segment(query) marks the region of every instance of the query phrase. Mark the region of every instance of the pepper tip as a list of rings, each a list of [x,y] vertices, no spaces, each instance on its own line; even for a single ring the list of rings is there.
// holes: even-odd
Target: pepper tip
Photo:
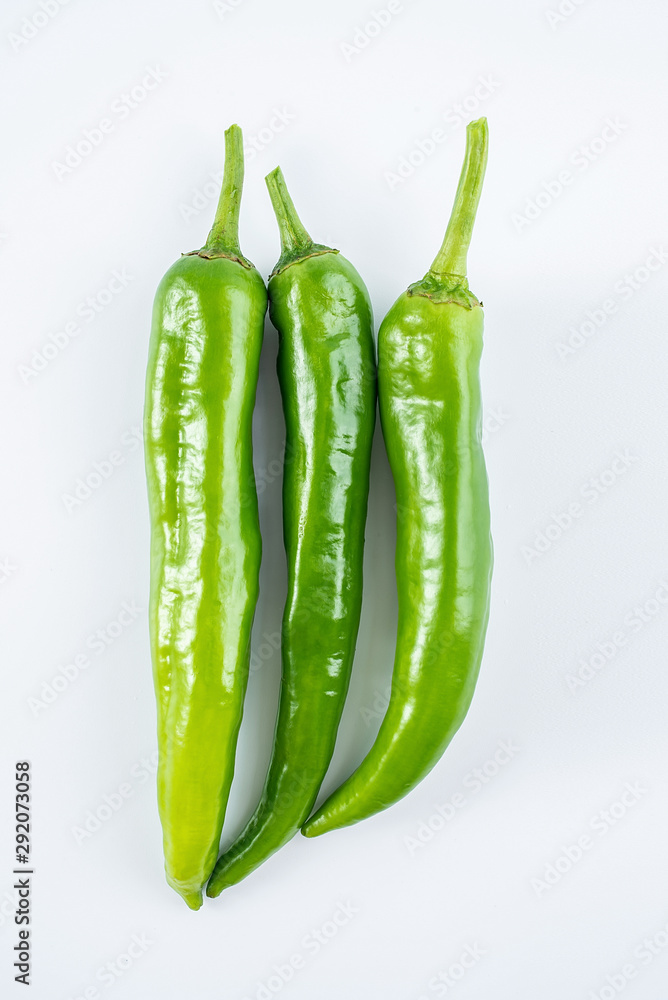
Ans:
[[[327,831],[321,815],[315,814],[312,818],[306,821],[301,827],[300,831],[303,836],[307,838],[312,839]]]
[[[202,892],[198,891],[199,892],[185,892],[181,893],[182,897],[190,909],[195,911],[200,909],[203,903]]]

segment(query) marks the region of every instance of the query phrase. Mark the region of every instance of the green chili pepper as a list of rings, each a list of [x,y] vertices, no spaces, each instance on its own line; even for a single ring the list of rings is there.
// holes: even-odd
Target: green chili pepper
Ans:
[[[238,223],[243,177],[242,130],[234,124],[225,134],[225,167],[223,184],[214,224],[204,248],[182,256],[168,271],[158,287],[154,305],[146,387],[145,448],[151,523],[151,645],[158,710],[159,771],[158,790],[167,880],[193,910],[202,905],[202,889],[214,867],[231,782],[248,672],[251,628],[257,599],[261,544],[253,473],[251,428],[267,299],[265,285],[255,267],[240,253]]]
[[[282,680],[273,752],[261,800],[243,832],[218,861],[206,894],[213,896],[244,878],[297,833],[312,808],[331,758],[350,676],[361,610],[363,548],[369,484],[370,454],[375,421],[376,375],[371,306],[366,287],[352,265],[337,251],[314,243],[299,220],[280,171],[277,167],[266,179],[280,230],[282,254],[269,282],[270,316],[279,333],[278,372],[286,424],[286,458],[283,489],[284,535],[288,566],[288,594],[282,626]]]
[[[467,253],[482,185],[487,155],[487,122],[484,118],[468,126],[466,156],[453,211],[441,249],[425,278],[408,289],[392,306],[379,331],[379,398],[382,429],[396,488],[397,512],[396,572],[398,591],[398,632],[390,703],[373,747],[355,772],[326,801],[302,829],[310,837],[357,822],[392,805],[414,788],[438,761],[466,715],[478,675],[488,617],[492,561],[487,477],[481,443],[481,403],[478,368],[482,347],[483,314],[480,302],[469,290],[466,274]]]

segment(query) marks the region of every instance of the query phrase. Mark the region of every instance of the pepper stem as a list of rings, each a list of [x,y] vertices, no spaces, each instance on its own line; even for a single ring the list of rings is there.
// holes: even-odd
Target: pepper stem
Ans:
[[[265,179],[279,228],[282,254],[307,251],[314,245],[312,239],[301,222],[288,190],[280,167],[276,167]]]
[[[223,256],[232,258],[248,264],[241,253],[239,241],[239,217],[244,175],[244,163],[242,129],[234,123],[225,132],[225,160],[223,182],[213,224],[205,245],[198,253],[202,256],[209,257]]]
[[[281,245],[280,257],[272,273],[276,274],[292,263],[307,257],[329,252],[337,252],[326,246],[314,243],[299,217],[288,190],[280,167],[276,167],[265,179],[278,225]]]
[[[451,215],[442,245],[428,273],[438,278],[449,275],[465,277],[467,273],[467,256],[482,188],[487,160],[488,146],[488,130],[487,121],[484,117],[467,125],[466,153]]]

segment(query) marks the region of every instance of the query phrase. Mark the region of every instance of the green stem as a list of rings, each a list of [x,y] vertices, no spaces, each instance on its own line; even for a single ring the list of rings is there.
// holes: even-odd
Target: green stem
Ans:
[[[225,160],[223,182],[213,225],[200,255],[209,257],[224,256],[244,261],[239,244],[239,217],[244,175],[244,163],[242,129],[234,123],[225,131]]]
[[[449,275],[465,277],[467,273],[467,256],[482,188],[487,160],[488,144],[488,130],[486,117],[468,124],[465,158],[451,215],[442,245],[428,273],[437,277]]]
[[[281,255],[272,274],[277,273],[298,260],[328,252],[337,252],[326,246],[315,243],[301,222],[288,190],[280,167],[276,167],[265,179],[278,225],[281,245]]]
[[[280,167],[276,167],[265,179],[279,228],[282,254],[308,251],[314,244],[312,239],[301,222],[288,190]]]

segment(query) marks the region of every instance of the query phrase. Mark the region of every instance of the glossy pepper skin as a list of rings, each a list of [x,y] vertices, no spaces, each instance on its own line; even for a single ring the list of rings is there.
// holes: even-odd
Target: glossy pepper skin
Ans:
[[[478,370],[482,347],[483,316],[480,302],[469,291],[466,276],[466,257],[486,164],[488,123],[483,119],[468,126],[466,157],[452,215],[441,251],[423,280],[411,286],[392,306],[379,331],[379,400],[382,429],[396,489],[397,509],[396,573],[398,592],[398,631],[390,702],[375,743],[356,771],[326,801],[302,829],[309,838],[354,823],[390,807],[414,788],[438,761],[468,712],[479,670],[488,618],[492,560],[488,486],[481,440],[481,399]]]
[[[239,252],[238,218],[243,176],[242,130],[233,125],[226,133],[225,175],[216,220],[204,249],[182,256],[163,277],[155,297],[146,384],[145,451],[151,526],[150,636],[158,712],[158,793],[167,880],[193,910],[202,905],[202,890],[215,864],[232,775],[248,673],[251,628],[257,599],[261,544],[253,474],[251,427],[267,298],[260,274]]]
[[[245,877],[296,834],[313,806],[332,755],[349,682],[361,610],[363,548],[369,484],[370,455],[375,421],[376,375],[371,306],[367,290],[353,266],[339,252],[313,243],[298,218],[279,169],[266,178],[281,231],[282,255],[269,281],[270,316],[279,333],[278,373],[286,424],[286,458],[283,489],[284,537],[288,567],[288,594],[282,626],[282,680],[273,752],[261,800],[243,832],[219,860],[206,893],[213,896]]]

